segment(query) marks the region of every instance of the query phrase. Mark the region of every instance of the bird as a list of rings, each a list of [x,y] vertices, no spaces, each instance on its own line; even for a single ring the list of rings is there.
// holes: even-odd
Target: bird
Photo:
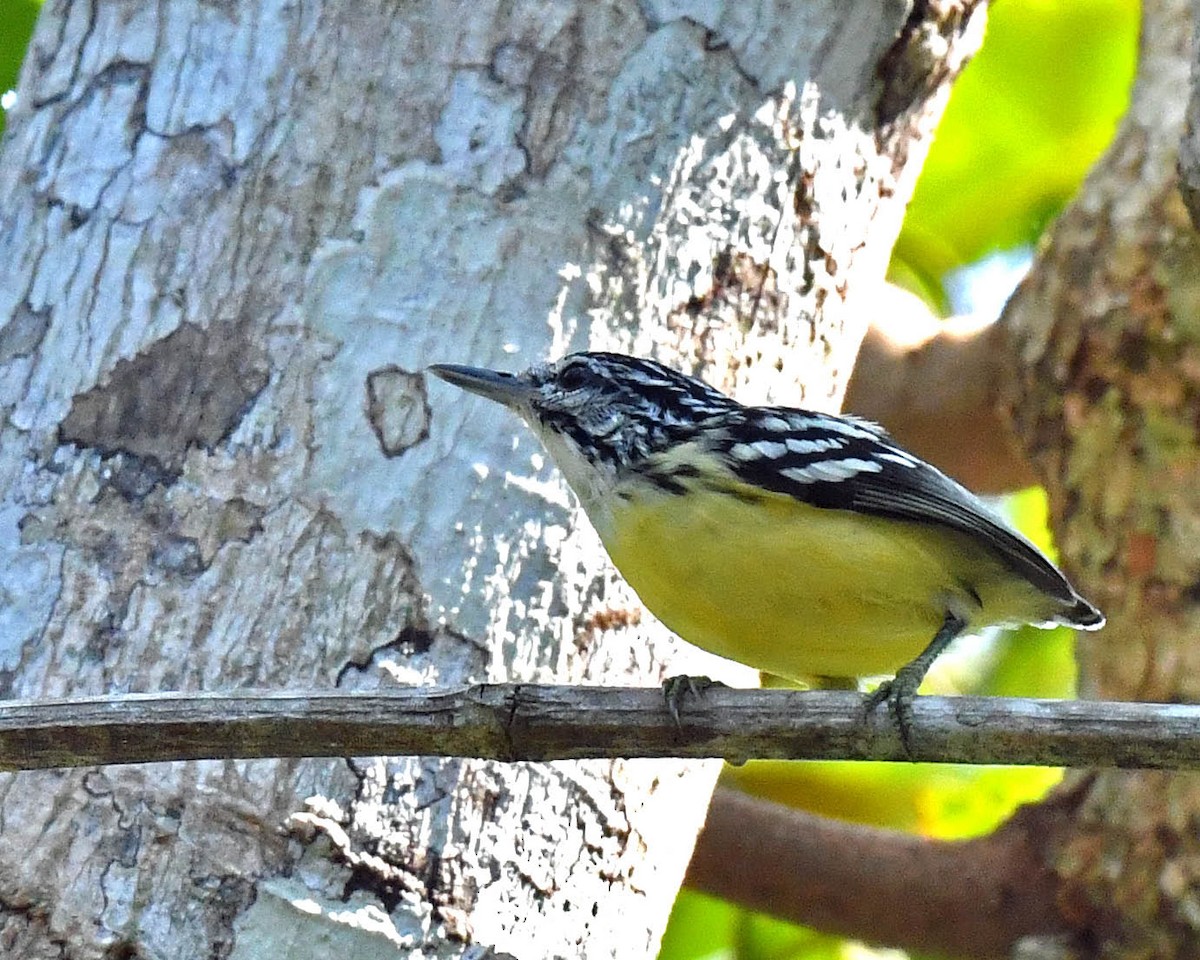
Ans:
[[[591,521],[616,568],[652,613],[679,637],[705,650],[785,678],[890,676],[866,699],[868,713],[886,700],[911,755],[914,696],[930,666],[956,637],[985,628],[1025,624],[1099,629],[1105,618],[1040,550],[959,483],[896,443],[882,427],[864,419],[783,406],[746,406],[709,385],[653,360],[608,352],[576,352],[518,374],[445,362],[431,365],[428,372],[453,385],[504,406],[524,420],[540,440]]]

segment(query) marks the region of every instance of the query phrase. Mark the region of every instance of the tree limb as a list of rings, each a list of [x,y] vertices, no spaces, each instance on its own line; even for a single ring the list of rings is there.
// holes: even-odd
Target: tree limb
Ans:
[[[717,789],[685,880],[687,885],[760,912],[836,934],[939,955],[995,958],[1012,956],[1014,944],[1026,937],[1059,937],[1068,931],[1057,902],[1058,882],[1041,852],[1048,834],[1067,824],[1073,799],[1068,793],[1021,811],[989,836],[967,841],[941,841],[827,819],[724,789]]]
[[[1200,705],[919,696],[915,705],[914,750],[908,757],[892,723],[882,710],[866,715],[861,694],[849,691],[736,690],[717,686],[685,702],[680,726],[671,721],[659,689],[509,684],[482,684],[452,688],[411,687],[376,693],[298,692],[172,693],[0,702],[0,768],[10,770],[200,759],[369,755],[435,755],[535,761],[607,757],[722,757],[737,763],[752,758],[800,759],[915,760],[937,762],[1200,769]]]
[[[890,284],[882,284],[869,303],[870,326],[862,343],[843,403],[847,411],[879,422],[902,444],[979,493],[1003,493],[1033,485],[1038,480],[996,398],[1003,366],[1008,360],[1003,322],[987,323],[969,315],[946,319],[934,316],[916,296]]]

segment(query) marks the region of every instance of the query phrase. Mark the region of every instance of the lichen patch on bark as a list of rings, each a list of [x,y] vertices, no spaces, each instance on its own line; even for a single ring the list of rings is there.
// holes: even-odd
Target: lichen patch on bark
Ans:
[[[423,374],[403,370],[394,364],[371,371],[366,378],[367,417],[383,452],[389,458],[396,457],[429,436],[430,411]]]
[[[99,450],[103,454],[125,453],[153,458],[169,470],[178,471],[188,450],[193,447],[212,448],[229,436],[253,401],[268,383],[269,373],[263,353],[248,339],[222,324],[208,330],[186,322],[174,332],[114,366],[106,381],[75,397],[58,433],[61,441]]]

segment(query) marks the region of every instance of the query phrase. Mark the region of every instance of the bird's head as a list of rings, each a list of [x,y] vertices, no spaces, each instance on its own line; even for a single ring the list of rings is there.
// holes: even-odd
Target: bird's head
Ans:
[[[428,371],[454,385],[507,406],[529,423],[577,491],[578,459],[586,462],[591,468],[617,475],[646,457],[688,436],[699,423],[735,408],[736,402],[700,381],[652,361],[618,354],[593,352],[571,354],[555,362],[536,365],[520,375],[452,364],[435,364]]]

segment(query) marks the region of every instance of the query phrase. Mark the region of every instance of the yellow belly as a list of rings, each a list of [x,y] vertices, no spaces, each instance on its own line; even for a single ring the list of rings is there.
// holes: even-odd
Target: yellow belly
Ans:
[[[990,569],[998,583],[1004,579],[998,564],[976,556],[963,563],[970,544],[941,529],[812,507],[789,498],[770,496],[754,504],[702,489],[684,497],[653,493],[627,501],[614,496],[598,529],[615,564],[646,605],[667,626],[689,642],[712,652],[791,679],[814,675],[857,676],[891,673],[921,652],[942,625],[948,607],[980,613],[972,588],[988,597]],[[963,569],[983,573],[981,582],[963,583]]]

